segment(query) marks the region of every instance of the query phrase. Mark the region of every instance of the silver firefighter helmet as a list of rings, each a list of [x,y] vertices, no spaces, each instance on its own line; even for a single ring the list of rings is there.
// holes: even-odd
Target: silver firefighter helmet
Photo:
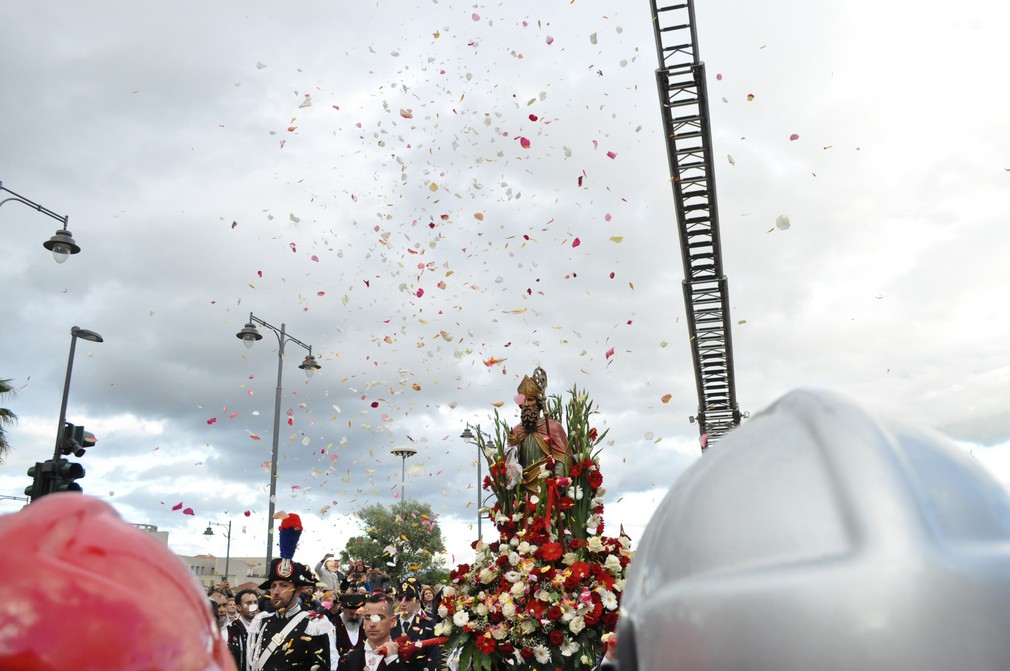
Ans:
[[[793,391],[714,446],[674,484],[647,527],[630,568],[618,628],[620,671],[869,671],[991,671],[1010,668],[1010,499],[1001,484],[969,455],[936,434],[877,419],[848,400],[823,392]]]

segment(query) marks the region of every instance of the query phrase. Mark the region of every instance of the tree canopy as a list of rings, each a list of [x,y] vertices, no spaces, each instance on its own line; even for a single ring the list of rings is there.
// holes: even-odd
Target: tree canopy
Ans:
[[[395,584],[409,577],[416,577],[420,582],[431,584],[444,581],[447,574],[444,555],[445,547],[437,517],[430,505],[416,501],[406,500],[391,506],[373,504],[356,512],[363,535],[350,538],[339,555],[342,564],[359,559],[365,562],[367,566],[377,565],[391,577]]]
[[[10,410],[6,408],[0,407],[0,463],[4,462],[11,448],[8,439],[7,428],[14,425],[17,420],[17,416]],[[15,395],[15,391],[11,384],[11,379],[0,379],[0,402],[6,397]]]

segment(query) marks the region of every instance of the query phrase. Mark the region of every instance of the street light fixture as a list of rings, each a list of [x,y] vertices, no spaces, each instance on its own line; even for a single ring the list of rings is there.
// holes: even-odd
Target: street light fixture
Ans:
[[[64,386],[54,453],[53,461],[61,459],[64,436],[64,428],[66,424],[66,415],[71,378],[76,346],[76,340],[79,338],[93,342],[100,343],[104,342],[102,337],[96,332],[74,326],[71,330],[72,337]]]
[[[404,489],[405,471],[405,463],[408,458],[416,454],[418,450],[408,447],[401,447],[395,448],[390,452],[396,456],[401,457],[402,461],[401,478],[401,493],[400,497],[402,503],[405,499]]]
[[[475,440],[476,437],[468,425],[460,436],[465,442],[469,442],[473,441],[477,448],[477,473],[476,504],[478,541],[482,538],[481,526],[482,522],[481,505],[482,501],[481,492],[482,479],[481,470],[481,452],[479,444]]]
[[[20,202],[62,223],[64,228],[58,230],[50,239],[43,243],[44,247],[52,252],[57,263],[63,263],[70,255],[79,253],[80,249],[67,228],[69,219],[68,215],[61,216],[45,207],[18,194],[3,186],[0,180],[0,193],[5,191],[12,196],[0,201],[0,206],[10,201]]]
[[[208,526],[203,535],[210,537],[215,535],[210,525],[213,525],[227,528],[226,536],[227,540],[226,556],[225,579],[226,581],[230,580],[230,539],[232,527],[232,523],[230,519],[227,524],[222,523],[208,522]]]
[[[309,377],[321,367],[312,354],[312,347],[287,334],[285,323],[278,328],[256,317],[250,312],[248,323],[235,335],[249,348],[263,337],[255,326],[258,324],[273,331],[278,338],[278,361],[272,446],[271,467],[268,510],[268,519],[266,559],[267,574],[273,557],[274,515],[275,510],[279,444],[279,439],[284,351],[286,343],[290,341],[306,349],[308,354],[299,366]]]

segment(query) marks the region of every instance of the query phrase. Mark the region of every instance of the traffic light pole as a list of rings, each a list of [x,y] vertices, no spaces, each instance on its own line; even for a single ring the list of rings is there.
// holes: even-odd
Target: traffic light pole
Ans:
[[[103,343],[102,337],[94,332],[74,326],[71,330],[72,337],[64,386],[53,458],[54,462],[61,458],[64,439],[64,431],[71,378],[77,338],[80,337],[93,342]]]

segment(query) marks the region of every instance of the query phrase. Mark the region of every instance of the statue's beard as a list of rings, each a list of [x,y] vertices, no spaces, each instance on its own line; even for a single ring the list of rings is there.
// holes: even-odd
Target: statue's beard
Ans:
[[[521,411],[520,421],[527,433],[534,433],[537,428],[539,417],[539,409],[535,407],[524,407]]]

